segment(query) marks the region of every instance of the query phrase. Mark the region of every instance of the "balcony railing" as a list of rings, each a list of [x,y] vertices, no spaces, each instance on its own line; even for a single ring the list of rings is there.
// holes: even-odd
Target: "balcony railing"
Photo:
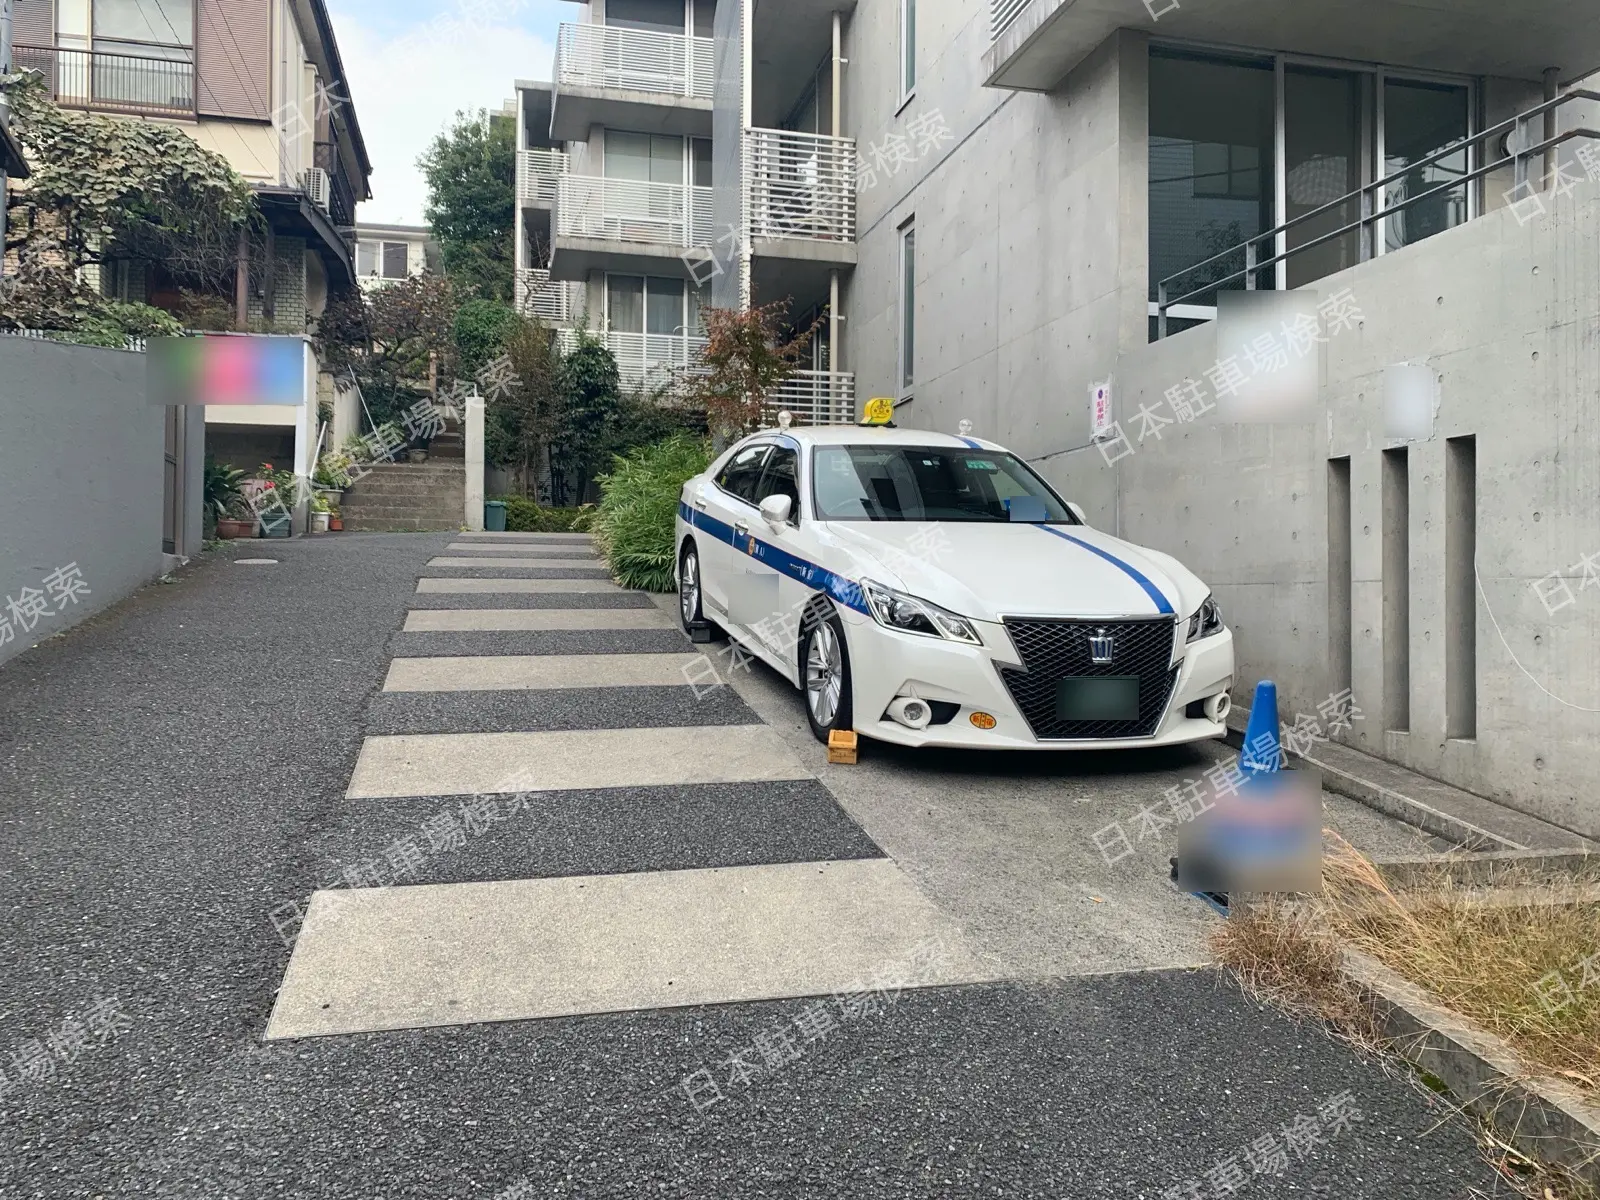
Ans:
[[[314,146],[314,166],[326,173],[330,181],[328,202],[326,209],[334,224],[341,229],[353,227],[355,222],[356,196],[340,155],[337,141],[317,141]]]
[[[559,26],[555,81],[557,89],[576,87],[637,91],[710,100],[713,94],[713,39],[604,25],[567,23]]]
[[[804,370],[795,372],[780,385],[765,407],[764,418],[776,423],[777,412],[785,410],[791,413],[796,425],[840,425],[856,423],[855,380],[854,373]]]
[[[684,374],[702,371],[701,355],[706,345],[706,338],[681,334],[655,334],[609,331],[594,333],[611,352],[617,361],[619,378],[628,387],[667,385]],[[557,329],[557,345],[566,353],[577,345],[578,333],[574,329]]]
[[[571,293],[568,283],[550,280],[548,269],[524,268],[517,271],[515,300],[517,310],[526,315],[538,317],[548,323],[557,326],[569,324],[572,316]]]
[[[1027,6],[1030,0],[990,0],[990,22],[991,28],[990,37],[991,41],[997,40],[1001,35]]]
[[[184,47],[168,47],[166,57],[132,55],[91,50],[17,45],[12,48],[15,68],[42,73],[52,98],[62,106],[131,114],[185,117],[196,116],[194,52]]]
[[[563,151],[544,149],[532,149],[519,151],[517,176],[519,201],[523,204],[553,203],[556,197],[558,180],[569,172],[569,156]]]
[[[856,174],[856,145],[854,139],[770,129],[748,129],[744,142],[745,171],[752,236],[852,241],[855,236]]]
[[[555,236],[595,238],[630,243],[666,244],[686,248],[710,242],[714,235],[712,188],[586,176],[568,175],[559,179],[554,214]]]

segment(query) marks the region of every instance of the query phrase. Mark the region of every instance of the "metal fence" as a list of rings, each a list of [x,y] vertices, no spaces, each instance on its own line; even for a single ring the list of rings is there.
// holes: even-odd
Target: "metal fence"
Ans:
[[[744,163],[751,236],[853,241],[855,234],[856,192],[856,144],[854,139],[771,129],[749,129],[744,137]]]
[[[565,23],[559,28],[556,64],[556,86],[641,91],[710,100],[713,95],[714,43],[712,39],[605,25]]]
[[[554,213],[555,235],[690,247],[709,242],[714,235],[712,188],[586,176],[567,175],[559,178]]]
[[[561,281],[550,281],[548,269],[523,268],[516,273],[516,306],[518,311],[530,316],[536,316],[554,326],[570,323],[572,310],[569,284]]]
[[[701,354],[706,345],[706,338],[681,334],[661,334],[603,331],[591,334],[609,349],[616,360],[621,381],[628,387],[667,385],[684,374],[702,370]],[[565,354],[577,346],[578,334],[574,329],[557,330],[557,345]]]
[[[854,373],[804,370],[795,372],[782,383],[765,407],[764,416],[774,421],[778,412],[783,409],[791,413],[796,425],[837,425],[852,424],[856,422],[855,381]]]

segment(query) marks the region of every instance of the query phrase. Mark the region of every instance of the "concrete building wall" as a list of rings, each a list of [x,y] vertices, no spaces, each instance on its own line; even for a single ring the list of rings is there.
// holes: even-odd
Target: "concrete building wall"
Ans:
[[[1147,47],[1143,35],[1127,32],[1109,38],[1051,95],[983,89],[980,62],[988,41],[987,13],[949,0],[918,5],[918,77],[914,96],[900,108],[898,5],[859,4],[846,32],[848,128],[868,161],[890,135],[908,136],[916,150],[913,120],[940,117],[951,135],[892,174],[881,171],[859,194],[859,262],[846,292],[843,359],[856,373],[859,396],[902,395],[896,374],[900,341],[900,227],[911,217],[917,230],[914,398],[897,412],[900,424],[953,431],[964,417],[979,436],[994,438],[1033,458],[1046,476],[1060,482],[1072,459],[1083,453],[1100,460],[1089,442],[1088,382],[1109,374],[1122,347],[1145,341],[1147,126]],[[1092,473],[1073,495],[1096,523],[1112,529],[1116,519],[1112,477]]]
[[[0,597],[20,601],[25,588],[44,594],[49,614],[20,620],[0,608],[0,663],[121,600],[163,572],[164,434],[165,409],[145,403],[145,355],[17,337],[0,337],[0,459],[0,511],[8,514],[4,538],[0,538]],[[45,578],[73,563],[89,591],[74,603],[52,595]]]
[[[1332,607],[1328,507],[1329,459],[1348,457],[1350,477],[1350,679],[1363,718],[1340,740],[1592,836],[1600,836],[1600,805],[1591,786],[1600,769],[1595,733],[1600,714],[1600,416],[1600,187],[1587,183],[1522,225],[1508,208],[1321,281],[1314,289],[1322,298],[1348,287],[1364,317],[1357,327],[1332,334],[1322,351],[1321,392],[1326,414],[1310,426],[1239,426],[1208,419],[1164,429],[1111,469],[1098,457],[1076,461],[1068,474],[1069,491],[1090,491],[1089,477],[1118,476],[1125,537],[1176,555],[1211,583],[1237,638],[1240,681],[1278,680],[1283,714],[1310,713],[1338,687],[1342,669],[1329,638],[1344,614]],[[1447,534],[1459,516],[1446,501],[1448,438],[1475,438],[1476,597],[1471,607],[1476,686],[1475,737],[1448,737],[1447,647],[1458,622],[1448,608]],[[1121,419],[1216,363],[1215,328],[1208,325],[1124,354],[1117,366]],[[1432,436],[1409,442],[1387,440],[1382,412],[1386,366],[1425,363],[1437,376],[1439,401]],[[1407,462],[1407,568],[1402,579],[1383,545],[1398,523],[1394,490],[1385,498],[1384,451],[1404,449]],[[1393,603],[1404,594],[1407,636],[1396,639]]]

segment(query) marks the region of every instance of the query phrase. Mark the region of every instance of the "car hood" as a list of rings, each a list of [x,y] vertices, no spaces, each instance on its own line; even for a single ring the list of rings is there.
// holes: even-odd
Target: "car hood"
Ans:
[[[1177,616],[1188,616],[1198,608],[1209,591],[1199,579],[1169,555],[1140,547],[1085,526],[974,522],[828,522],[827,537],[854,564],[854,577],[875,579],[969,617],[993,621],[1005,616],[1060,616],[1115,617],[1158,615],[1168,608]]]

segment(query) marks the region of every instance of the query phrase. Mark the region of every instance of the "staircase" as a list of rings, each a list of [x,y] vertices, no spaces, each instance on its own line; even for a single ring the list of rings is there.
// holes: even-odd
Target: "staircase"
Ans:
[[[464,523],[465,479],[464,439],[458,425],[447,425],[430,443],[427,462],[418,464],[405,461],[376,463],[345,492],[341,508],[345,531],[458,531]]]

